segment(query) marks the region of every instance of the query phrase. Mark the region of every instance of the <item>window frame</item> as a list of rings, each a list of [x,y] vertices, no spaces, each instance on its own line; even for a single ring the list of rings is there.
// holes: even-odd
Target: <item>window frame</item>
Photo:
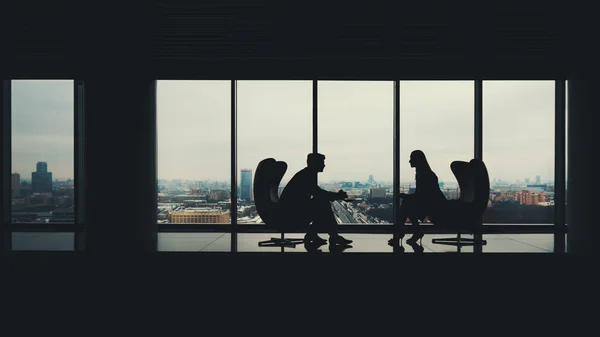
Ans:
[[[0,120],[2,133],[1,146],[3,153],[1,166],[2,206],[0,252],[11,251],[11,233],[20,232],[75,232],[75,251],[82,251],[82,236],[85,220],[85,210],[78,206],[83,205],[83,194],[85,171],[83,165],[83,150],[84,146],[83,123],[85,116],[85,88],[83,79],[74,79],[74,122],[75,222],[67,224],[57,223],[40,225],[36,224],[12,224],[10,179],[12,151],[11,142],[11,79],[3,79],[0,88],[1,119]],[[555,213],[553,224],[526,225],[508,225],[486,224],[480,234],[554,234],[554,253],[564,253],[565,249],[564,239],[566,234],[565,214],[566,146],[566,91],[564,79],[554,79],[555,87],[555,164]],[[230,226],[210,224],[159,224],[158,233],[199,233],[220,232],[231,233],[231,252],[237,252],[237,233],[276,233],[263,226],[237,224],[237,157],[237,80],[231,80],[231,188],[232,210]],[[474,158],[483,159],[483,79],[478,78],[474,79],[474,105],[473,109],[475,130],[473,144]],[[380,80],[394,81],[393,166],[393,182],[394,190],[399,190],[400,115],[400,93],[401,79],[388,78]],[[318,152],[318,81],[373,81],[373,79],[337,79],[321,78],[303,80],[312,80],[313,85],[312,104],[313,129],[312,127],[313,152]],[[392,225],[371,224],[351,225],[339,224],[338,228],[341,233],[366,233],[370,234],[387,233]],[[424,224],[423,229],[424,233],[453,233]],[[393,215],[395,224],[398,211],[398,198],[394,195]],[[412,232],[409,225],[406,232]],[[192,80],[201,78],[188,78]]]

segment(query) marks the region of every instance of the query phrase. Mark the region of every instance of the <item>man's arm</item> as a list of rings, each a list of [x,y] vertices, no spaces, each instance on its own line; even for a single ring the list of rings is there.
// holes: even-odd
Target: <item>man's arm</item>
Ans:
[[[317,185],[315,184],[313,188],[313,193],[312,193],[315,198],[321,199],[325,199],[329,201],[332,201],[339,200],[343,199],[340,193],[338,192],[333,192],[327,191],[321,188]]]
[[[333,192],[327,191],[323,189],[318,186],[316,177],[315,176],[311,183],[310,182],[311,190],[311,194],[312,194],[314,198],[331,201],[340,200],[344,199],[344,195],[343,195],[338,192]]]

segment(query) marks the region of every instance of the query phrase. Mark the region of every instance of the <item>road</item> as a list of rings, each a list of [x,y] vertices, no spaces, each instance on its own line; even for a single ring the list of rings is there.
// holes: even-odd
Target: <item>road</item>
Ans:
[[[358,223],[358,222],[352,215],[352,213],[347,210],[343,207],[339,201],[336,201],[332,202],[334,212],[340,219],[342,223]]]

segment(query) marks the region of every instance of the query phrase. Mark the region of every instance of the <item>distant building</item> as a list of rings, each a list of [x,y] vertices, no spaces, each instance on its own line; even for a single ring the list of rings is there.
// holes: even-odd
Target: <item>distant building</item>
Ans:
[[[547,189],[547,185],[537,184],[530,184],[528,185],[527,186],[527,190],[538,193],[541,192],[545,192]]]
[[[186,223],[190,224],[197,223],[217,223],[230,224],[230,212],[217,209],[204,209],[200,208],[198,209],[190,208],[180,211],[172,212],[168,214],[168,218],[171,223]]]
[[[48,172],[47,166],[47,162],[38,162],[36,165],[36,172],[32,172],[32,180],[31,193],[52,193],[52,172]]]
[[[20,178],[20,174],[18,173],[13,173],[11,177],[12,195],[13,198],[21,196],[20,195],[20,183],[21,185]]]
[[[225,190],[213,190],[209,193],[208,198],[212,200],[221,201],[225,200],[229,198],[229,193]]]
[[[535,193],[530,191],[531,190],[524,190],[515,194],[515,200],[519,202],[522,205],[538,205],[538,204],[547,202],[544,192]]]
[[[250,169],[242,169],[241,172],[241,176],[240,197],[241,199],[247,201],[251,201],[252,199],[252,170]]]
[[[369,197],[372,198],[385,198],[386,196],[386,189],[384,188],[371,188]]]
[[[68,208],[58,208],[54,210],[51,212],[51,216],[49,222],[74,222],[75,217],[74,216],[74,210],[73,206]]]

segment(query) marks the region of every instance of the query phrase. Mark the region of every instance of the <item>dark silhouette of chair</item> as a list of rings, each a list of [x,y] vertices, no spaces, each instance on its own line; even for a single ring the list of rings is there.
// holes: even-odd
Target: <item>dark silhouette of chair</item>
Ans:
[[[432,221],[435,226],[454,229],[457,231],[457,237],[432,239],[432,243],[450,245],[459,247],[463,246],[486,245],[488,241],[461,237],[462,232],[474,234],[480,233],[482,225],[482,219],[487,207],[489,199],[490,187],[488,171],[482,160],[473,159],[469,162],[461,161],[455,161],[451,163],[451,169],[455,176],[458,182],[460,190],[460,196],[458,200],[450,200],[446,203],[446,207],[440,215]]]
[[[284,232],[294,231],[290,221],[288,229],[286,226],[286,222],[280,208],[278,191],[279,185],[287,169],[287,164],[282,161],[277,161],[272,158],[268,158],[261,161],[257,166],[254,177],[253,188],[255,204],[257,212],[267,227],[278,230],[281,234],[281,238],[272,238],[269,240],[259,242],[259,246],[265,246],[288,247],[295,248],[296,244],[304,243],[304,239],[298,239],[284,238]]]

